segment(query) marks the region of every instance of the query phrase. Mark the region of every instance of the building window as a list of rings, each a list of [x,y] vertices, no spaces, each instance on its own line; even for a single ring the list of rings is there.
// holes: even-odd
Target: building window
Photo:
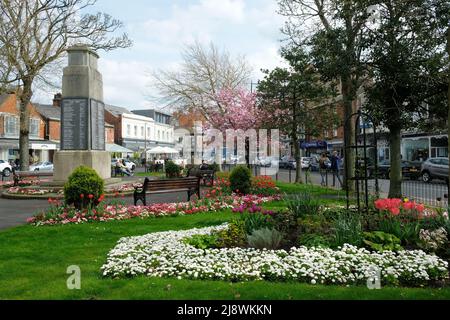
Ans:
[[[39,128],[40,120],[38,119],[30,119],[30,136],[37,137],[39,136]]]
[[[333,130],[333,137],[337,137],[338,135],[338,129],[335,127]]]
[[[134,136],[136,136],[137,138],[138,132],[138,127],[136,126],[134,126]]]
[[[145,127],[141,126],[141,136],[144,137],[144,128]]]
[[[431,158],[442,157],[448,157],[448,138],[446,137],[437,138],[432,136],[431,141]]]
[[[6,116],[5,119],[5,135],[12,136],[18,136],[19,134],[19,126],[18,117],[12,116]]]
[[[151,133],[150,128],[147,128],[147,137],[150,138],[151,137]]]
[[[131,136],[131,125],[128,124],[127,127],[127,135],[130,136]]]
[[[161,139],[160,132],[158,129],[158,137],[157,135],[158,139],[159,141]]]

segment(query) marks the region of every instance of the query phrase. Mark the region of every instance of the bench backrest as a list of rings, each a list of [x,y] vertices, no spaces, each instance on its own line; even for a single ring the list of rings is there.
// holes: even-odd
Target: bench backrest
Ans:
[[[155,180],[149,180],[147,177],[144,182],[144,189],[148,191],[173,190],[171,189],[194,189],[199,188],[200,179],[197,177],[190,177],[186,178],[167,179]]]
[[[194,168],[189,170],[187,176],[190,177],[201,177],[206,175],[207,176],[214,176],[215,172],[214,170],[202,170]]]

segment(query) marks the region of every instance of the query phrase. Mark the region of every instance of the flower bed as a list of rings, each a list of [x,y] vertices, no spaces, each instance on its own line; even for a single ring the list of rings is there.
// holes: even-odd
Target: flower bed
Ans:
[[[148,206],[127,206],[117,200],[110,204],[101,203],[100,205],[90,207],[84,210],[77,210],[72,207],[66,207],[56,200],[48,199],[53,206],[48,211],[40,213],[27,220],[28,223],[38,225],[50,225],[76,223],[83,223],[95,221],[100,221],[123,220],[138,217],[142,218],[172,215],[194,214],[201,212],[212,212],[224,209],[232,209],[245,203],[258,205],[265,202],[280,200],[280,196],[263,197],[254,195],[241,196],[235,195],[208,199],[204,199],[182,203],[169,203],[155,204]]]
[[[318,248],[295,247],[289,250],[264,250],[240,248],[208,249],[198,249],[184,242],[184,239],[197,235],[205,235],[228,228],[223,226],[177,231],[162,232],[120,239],[116,247],[109,252],[106,263],[101,268],[104,276],[119,277],[142,275],[161,277],[173,277],[193,279],[211,279],[235,281],[268,280],[291,280],[310,283],[337,284],[366,284],[367,279],[375,277],[376,270],[381,271],[382,284],[399,285],[423,285],[435,280],[443,280],[448,278],[447,262],[434,255],[428,255],[421,250],[393,252],[372,253],[364,249],[346,244],[337,250]]]
[[[54,194],[63,195],[63,190],[61,189],[54,189],[38,188],[40,189],[32,188],[10,187],[7,191],[8,194],[17,195],[43,195]]]

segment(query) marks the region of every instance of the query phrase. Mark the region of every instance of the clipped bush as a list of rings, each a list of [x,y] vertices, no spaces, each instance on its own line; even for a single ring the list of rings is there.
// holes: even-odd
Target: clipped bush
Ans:
[[[260,249],[264,249],[275,250],[279,248],[281,244],[283,237],[282,233],[275,229],[263,228],[264,229],[255,230],[252,234],[247,237],[248,245],[253,248]]]
[[[390,234],[380,231],[376,231],[372,232],[364,232],[364,238],[363,242],[368,248],[378,252],[389,251],[398,251],[403,249],[401,245],[401,240],[394,235]]]
[[[172,161],[167,161],[165,165],[165,170],[167,179],[168,178],[175,178],[180,176],[181,174],[182,168],[176,164]]]
[[[64,186],[64,193],[65,203],[68,205],[74,205],[78,209],[82,209],[91,204],[95,205],[98,204],[98,200],[104,193],[104,182],[94,169],[84,166],[80,166],[73,171],[68,180]]]
[[[251,190],[251,173],[250,169],[245,166],[236,166],[232,171],[230,175],[230,182],[232,191],[237,193],[244,194],[249,194]]]

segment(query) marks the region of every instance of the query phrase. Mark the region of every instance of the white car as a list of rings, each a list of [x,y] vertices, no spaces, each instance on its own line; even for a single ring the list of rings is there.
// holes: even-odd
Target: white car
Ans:
[[[42,171],[53,172],[54,168],[54,167],[53,163],[46,161],[48,162],[42,162],[31,165],[29,168],[30,171]]]
[[[0,161],[0,173],[4,175],[2,176],[9,177],[11,175],[12,171],[12,167],[7,161],[1,160]]]

